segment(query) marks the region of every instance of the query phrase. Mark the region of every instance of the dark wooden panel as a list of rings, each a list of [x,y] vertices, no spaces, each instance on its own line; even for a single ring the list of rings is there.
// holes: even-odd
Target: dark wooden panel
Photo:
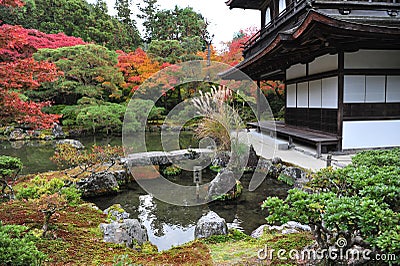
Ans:
[[[337,133],[337,109],[328,109],[314,108],[310,109],[304,108],[286,108],[286,115],[285,120],[286,124],[299,127],[322,131],[335,134]]]
[[[375,120],[400,119],[400,103],[348,103],[343,105],[343,120]]]

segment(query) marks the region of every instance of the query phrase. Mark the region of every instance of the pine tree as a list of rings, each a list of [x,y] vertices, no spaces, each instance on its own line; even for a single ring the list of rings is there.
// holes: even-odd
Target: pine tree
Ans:
[[[130,6],[131,0],[116,0],[115,4],[115,8],[117,12],[117,17],[119,21],[127,25],[132,26],[133,26],[135,22],[131,19],[131,16],[132,12],[130,8]]]
[[[157,0],[143,0],[144,6],[138,5],[139,10],[142,14],[138,14],[138,18],[144,20],[143,25],[145,29],[145,34],[144,38],[147,43],[150,43],[152,39],[153,34],[157,20],[157,14],[159,10],[159,6],[157,2]]]

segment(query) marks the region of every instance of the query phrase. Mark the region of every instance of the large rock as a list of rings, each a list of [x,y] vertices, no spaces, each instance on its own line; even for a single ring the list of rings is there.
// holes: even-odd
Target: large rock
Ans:
[[[231,190],[233,190],[236,184],[236,180],[232,171],[227,170],[223,170],[211,181],[208,190],[208,198],[210,199],[214,199],[229,192]]]
[[[141,225],[137,219],[125,219],[121,222],[113,222],[109,224],[104,223],[100,224],[100,230],[104,233],[103,241],[108,242],[119,244],[124,244],[128,247],[132,248],[138,244],[140,245],[147,241],[148,241],[148,237],[146,228],[142,225]]]
[[[254,169],[256,168],[258,163],[259,157],[254,149],[253,145],[250,145],[249,151],[249,155],[247,165],[247,167]]]
[[[114,174],[109,172],[101,172],[99,173],[95,173],[86,178],[82,179],[77,182],[77,187],[82,193],[82,197],[93,197],[97,196],[115,194],[118,192],[119,186],[117,182],[116,178]]]
[[[297,222],[293,221],[290,221],[280,226],[273,226],[265,224],[259,227],[251,233],[251,237],[256,238],[257,238],[261,237],[264,233],[266,231],[282,234],[288,234],[297,233],[305,231],[311,231],[311,227],[307,225],[303,225]]]
[[[85,148],[83,144],[80,141],[72,139],[62,139],[64,140],[59,140],[55,143],[58,144],[68,144],[77,149],[83,149]]]
[[[215,212],[211,211],[208,214],[200,218],[197,223],[195,229],[195,237],[196,239],[201,238],[205,238],[209,237],[213,235],[224,235],[228,234],[228,230],[227,225],[224,219],[219,216]]]

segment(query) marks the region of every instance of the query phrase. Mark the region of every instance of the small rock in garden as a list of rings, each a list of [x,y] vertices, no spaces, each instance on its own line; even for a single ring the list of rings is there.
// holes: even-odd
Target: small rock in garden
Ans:
[[[59,140],[55,143],[58,144],[68,144],[77,149],[83,149],[85,148],[83,144],[80,141],[72,139],[62,139],[64,140]]]
[[[282,164],[283,162],[281,158],[279,157],[275,157],[273,158],[272,159],[272,164],[276,165],[277,164]]]
[[[290,228],[288,229],[283,229],[281,232],[282,235],[297,233],[298,233],[300,232],[295,229]]]
[[[249,154],[247,166],[248,167],[254,168],[257,167],[258,162],[259,158],[259,156],[257,155],[255,150],[254,149],[253,145],[250,145],[249,152]]]
[[[251,237],[256,238],[257,238],[261,237],[264,233],[264,229],[270,225],[263,224],[265,225],[262,225],[260,226],[251,233]]]
[[[10,141],[23,140],[25,139],[27,135],[26,135],[22,129],[18,128],[16,129],[15,129],[10,133],[9,138]]]
[[[53,134],[55,138],[63,138],[65,137],[65,133],[64,133],[61,125],[57,123],[53,123],[52,134]]]
[[[111,206],[103,211],[104,215],[105,213],[111,221],[119,222],[123,222],[123,220],[128,219],[130,215],[130,214],[125,211],[121,206],[120,204],[115,204]]]
[[[228,234],[228,230],[227,225],[225,219],[222,218],[212,211],[211,210],[208,214],[200,218],[197,223],[195,229],[195,237],[196,239],[201,238],[205,238],[209,237],[213,235],[224,235]]]
[[[304,225],[300,223],[294,221],[290,221],[283,225],[289,226],[287,227],[302,231],[311,231],[311,227],[307,225]]]
[[[288,176],[294,179],[301,179],[306,177],[306,175],[305,171],[299,168],[295,167],[287,167],[282,170],[281,174]]]
[[[311,231],[311,230],[310,226],[306,225],[293,221],[290,221],[280,226],[274,226],[268,225],[266,224],[262,225],[252,232],[251,235],[253,238],[257,238],[261,237],[264,233],[266,231],[273,232],[281,234],[287,234],[298,233],[304,231]]]

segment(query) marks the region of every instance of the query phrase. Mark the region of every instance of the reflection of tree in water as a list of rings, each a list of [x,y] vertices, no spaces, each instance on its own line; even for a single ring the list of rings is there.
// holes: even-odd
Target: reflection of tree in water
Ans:
[[[155,236],[160,237],[164,236],[166,233],[167,227],[180,228],[178,229],[184,230],[195,225],[204,212],[208,212],[208,208],[206,205],[202,206],[191,207],[177,206],[162,202],[156,199],[149,195],[144,195],[139,197],[138,218],[147,228],[151,228],[151,230]]]
[[[156,212],[157,206],[153,200],[153,197],[150,195],[141,195],[143,196],[139,196],[138,217],[142,224],[146,226],[146,228],[151,228],[155,235],[159,235],[163,228],[159,221],[158,223],[157,221],[157,217]],[[161,235],[163,235],[162,232]]]

